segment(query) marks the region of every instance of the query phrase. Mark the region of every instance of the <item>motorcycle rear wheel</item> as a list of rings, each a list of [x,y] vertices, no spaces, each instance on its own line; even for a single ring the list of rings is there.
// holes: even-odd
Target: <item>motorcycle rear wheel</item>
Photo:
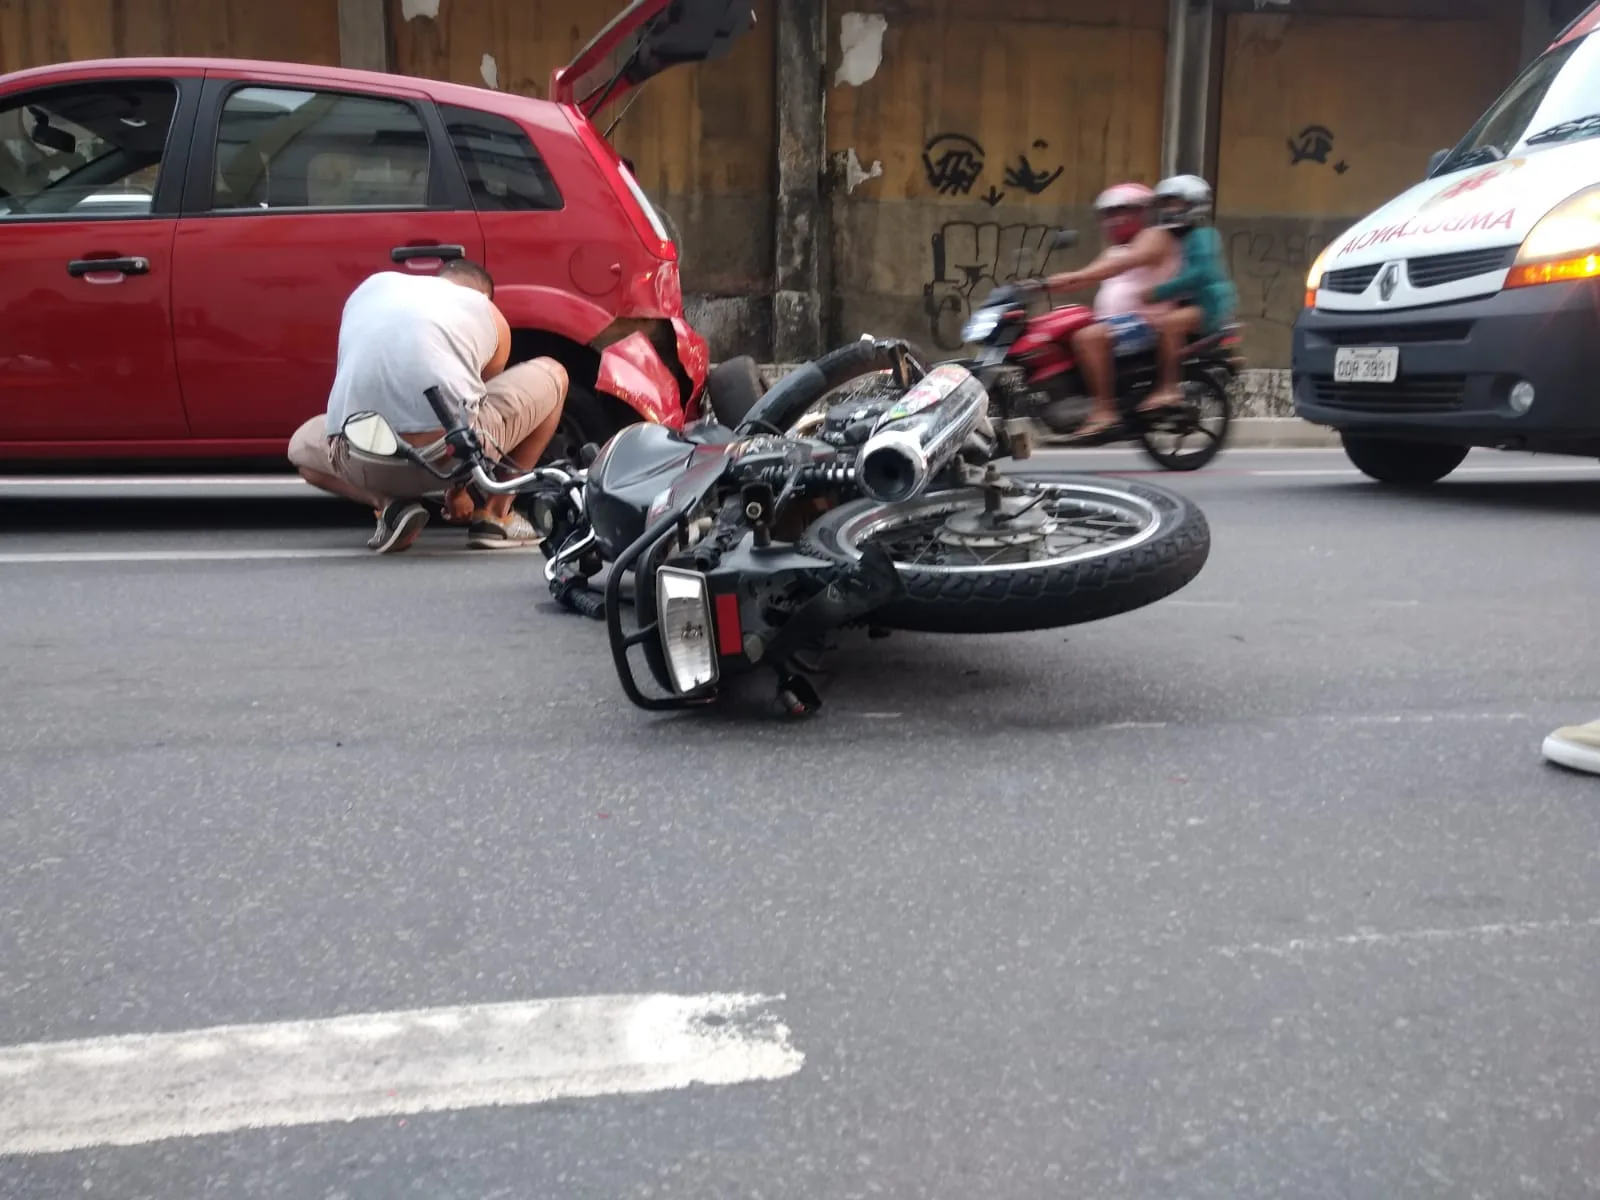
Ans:
[[[1231,427],[1232,407],[1228,391],[1211,375],[1202,371],[1186,372],[1180,385],[1184,398],[1183,404],[1170,416],[1164,413],[1144,418],[1139,429],[1139,439],[1146,453],[1156,464],[1169,471],[1195,471],[1207,466],[1225,446]]]
[[[1185,497],[1142,482],[1091,477],[1016,477],[1039,491],[1053,532],[988,548],[958,530],[984,512],[985,491],[975,487],[933,492],[897,505],[867,500],[845,504],[822,517],[806,534],[818,552],[857,562],[868,544],[883,548],[895,563],[907,594],[873,615],[872,623],[891,629],[943,633],[1010,633],[1061,627],[1103,619],[1150,605],[1180,590],[1197,576],[1209,556],[1210,530],[1202,511]]]

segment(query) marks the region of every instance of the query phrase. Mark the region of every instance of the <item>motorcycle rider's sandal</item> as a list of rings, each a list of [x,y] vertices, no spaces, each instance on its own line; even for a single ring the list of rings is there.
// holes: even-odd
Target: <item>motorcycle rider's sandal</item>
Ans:
[[[486,510],[481,510],[473,514],[468,531],[468,547],[475,549],[522,549],[537,545],[542,541],[542,537],[523,513],[513,509],[505,518],[496,518]]]
[[[378,512],[376,529],[367,543],[368,548],[379,554],[401,552],[409,548],[427,523],[429,516],[425,506],[414,500],[394,500]]]
[[[1137,411],[1146,415],[1152,415],[1173,409],[1181,406],[1183,402],[1182,394],[1175,391],[1170,393],[1154,392],[1137,406]]]
[[[1115,420],[1103,420],[1096,422],[1087,422],[1067,438],[1068,444],[1090,443],[1111,440],[1126,436],[1122,424]]]

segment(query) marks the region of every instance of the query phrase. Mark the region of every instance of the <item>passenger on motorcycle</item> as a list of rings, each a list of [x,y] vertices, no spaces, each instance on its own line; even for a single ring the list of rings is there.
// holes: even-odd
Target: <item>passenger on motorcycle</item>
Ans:
[[[1219,233],[1208,221],[1212,205],[1212,189],[1203,179],[1190,174],[1163,180],[1155,189],[1155,225],[1172,231],[1182,246],[1181,268],[1177,274],[1146,289],[1142,299],[1153,304],[1177,303],[1158,318],[1161,372],[1158,385],[1142,408],[1162,408],[1180,402],[1179,375],[1184,348],[1194,341],[1216,335],[1235,319],[1238,293],[1229,275]]]
[[[1145,300],[1145,292],[1177,273],[1181,257],[1178,240],[1170,229],[1150,225],[1147,218],[1156,194],[1144,184],[1123,182],[1104,191],[1095,202],[1107,248],[1092,262],[1081,270],[1062,273],[1045,280],[1046,289],[1072,291],[1100,283],[1093,307],[1099,319],[1072,336],[1072,344],[1092,395],[1093,409],[1075,435],[1075,440],[1094,438],[1116,427],[1120,420],[1114,393],[1115,376],[1113,356],[1148,352],[1157,346],[1159,324],[1169,306]]]

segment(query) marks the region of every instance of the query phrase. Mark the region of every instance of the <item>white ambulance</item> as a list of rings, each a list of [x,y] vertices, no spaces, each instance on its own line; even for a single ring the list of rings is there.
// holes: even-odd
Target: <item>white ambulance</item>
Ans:
[[[1437,153],[1425,180],[1353,226],[1330,244],[1308,273],[1305,307],[1294,328],[1292,366],[1295,410],[1302,418],[1340,431],[1349,459],[1367,475],[1388,483],[1427,484],[1447,476],[1475,446],[1600,457],[1600,4],[1597,0],[1527,67],[1455,148]]]

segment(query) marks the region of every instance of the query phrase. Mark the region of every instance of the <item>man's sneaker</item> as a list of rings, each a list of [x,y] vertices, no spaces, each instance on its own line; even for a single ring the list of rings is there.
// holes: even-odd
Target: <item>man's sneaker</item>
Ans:
[[[536,546],[542,541],[542,537],[523,514],[513,509],[505,519],[494,518],[485,510],[474,514],[468,533],[468,544],[471,549],[519,549]]]
[[[414,500],[397,500],[389,503],[378,516],[375,532],[367,543],[368,548],[380,554],[404,551],[415,541],[428,520],[428,512],[424,505]]]
[[[1600,719],[1588,724],[1564,727],[1556,730],[1547,736],[1543,743],[1542,752],[1545,758],[1554,763],[1575,770],[1600,775]]]

